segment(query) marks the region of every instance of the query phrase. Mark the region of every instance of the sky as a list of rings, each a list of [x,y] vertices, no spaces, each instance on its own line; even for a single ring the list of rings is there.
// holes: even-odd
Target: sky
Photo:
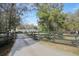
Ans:
[[[34,10],[31,10],[33,11],[30,11],[24,14],[22,21],[22,24],[32,24],[37,25],[38,16],[37,18],[36,13],[38,11]],[[73,12],[79,8],[79,3],[65,3],[63,9],[64,12],[67,13],[75,13]]]
[[[63,11],[66,13],[72,12],[72,13],[78,9],[79,7],[79,3],[65,3],[64,6],[63,10],[64,9]]]

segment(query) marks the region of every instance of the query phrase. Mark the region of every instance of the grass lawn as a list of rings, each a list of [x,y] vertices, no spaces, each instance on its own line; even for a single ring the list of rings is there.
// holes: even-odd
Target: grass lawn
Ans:
[[[75,54],[78,56],[79,54],[79,48],[77,47],[75,47],[67,45],[60,44],[48,42],[49,41],[40,41],[40,43],[46,45],[47,47],[54,48],[68,52]]]

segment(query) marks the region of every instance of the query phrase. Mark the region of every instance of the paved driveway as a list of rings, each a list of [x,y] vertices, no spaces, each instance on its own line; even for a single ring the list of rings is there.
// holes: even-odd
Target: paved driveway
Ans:
[[[74,54],[63,51],[57,50],[59,49],[52,48],[48,48],[48,47],[44,45],[39,43],[40,42],[35,41],[31,38],[30,38],[27,36],[23,34],[19,34],[17,37],[16,41],[13,47],[12,48],[10,54],[9,52],[9,56],[70,56],[74,55]]]

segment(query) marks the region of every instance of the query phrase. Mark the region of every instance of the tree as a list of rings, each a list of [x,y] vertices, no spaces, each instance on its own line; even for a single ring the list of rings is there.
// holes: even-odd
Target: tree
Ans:
[[[23,4],[22,6],[21,4],[15,4],[15,3],[10,4],[10,3],[7,3],[5,4],[3,3],[3,4],[0,4],[0,13],[1,13],[1,16],[0,19],[1,21],[4,22],[4,23],[1,24],[7,24],[5,26],[3,25],[3,26],[1,25],[2,27],[1,28],[6,27],[6,29],[7,31],[11,31],[13,29],[15,32],[17,25],[19,25],[20,24],[20,20],[22,15],[23,15],[23,12],[25,12],[28,9],[26,8],[27,6]],[[3,17],[3,18],[2,18]],[[2,20],[1,19],[2,19]],[[5,21],[5,22],[4,22]]]
[[[72,13],[67,15],[66,20],[64,24],[64,26],[65,30],[74,31],[79,31],[79,10],[76,10],[72,15]]]
[[[38,4],[38,11],[37,15],[39,18],[39,23],[42,29],[47,29],[45,30],[49,32],[50,31],[55,31],[59,29],[57,28],[62,28],[62,24],[63,24],[65,19],[65,15],[62,11],[63,4]]]

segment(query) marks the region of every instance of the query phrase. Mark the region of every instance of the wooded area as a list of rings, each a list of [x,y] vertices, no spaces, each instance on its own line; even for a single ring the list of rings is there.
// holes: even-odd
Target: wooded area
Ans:
[[[34,29],[35,27],[39,32],[40,33],[47,33],[49,34],[45,36],[45,37],[49,36],[48,40],[50,40],[51,36],[49,35],[56,36],[57,38],[56,34],[59,36],[63,37],[64,34],[73,35],[74,35],[76,41],[76,37],[78,37],[79,31],[79,9],[78,9],[73,13],[65,13],[63,10],[64,4],[60,3],[61,4],[57,3],[51,3],[53,4],[49,3],[47,3],[41,4],[43,3],[37,4],[39,3],[34,4],[19,4],[21,3],[17,4],[13,3],[12,4],[8,3],[4,4],[3,2],[1,5],[0,3],[0,32],[6,32],[8,37],[10,36],[8,35],[12,32],[14,32],[16,35],[15,31],[16,33],[16,28],[20,26],[22,26],[21,20],[22,22],[22,16],[23,16],[25,12],[32,11],[32,9],[36,10],[37,11],[37,15],[36,15],[38,18],[38,25],[36,28],[34,25]],[[32,7],[28,8],[29,5]],[[25,30],[26,30],[28,26],[27,26]],[[31,27],[33,27],[32,25]],[[61,39],[63,39],[62,37]],[[53,38],[52,40],[54,40]]]

